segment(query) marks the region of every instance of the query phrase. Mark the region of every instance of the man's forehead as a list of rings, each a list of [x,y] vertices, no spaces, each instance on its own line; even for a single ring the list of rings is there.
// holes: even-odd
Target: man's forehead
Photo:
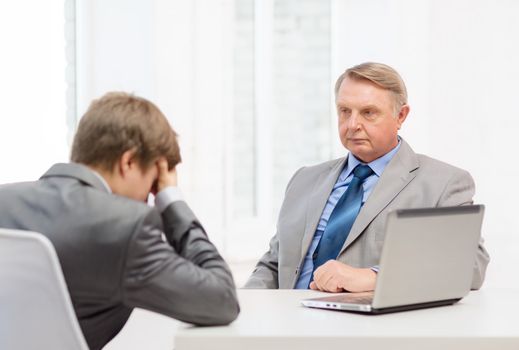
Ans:
[[[341,85],[337,95],[336,101],[337,105],[346,105],[350,104],[361,105],[372,105],[376,106],[387,103],[391,103],[391,91],[383,88],[365,79],[352,79],[346,78]]]

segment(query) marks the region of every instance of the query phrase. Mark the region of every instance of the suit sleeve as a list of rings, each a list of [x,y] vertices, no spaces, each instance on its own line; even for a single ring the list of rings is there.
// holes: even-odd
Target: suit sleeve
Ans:
[[[260,259],[251,275],[243,288],[250,289],[278,289],[279,287],[278,271],[279,253],[279,237],[282,233],[278,230],[271,240],[270,239],[269,249]],[[302,167],[293,175],[287,186],[285,193],[285,201],[287,201],[286,195],[297,176],[305,167]],[[286,206],[284,202],[282,206]]]
[[[461,171],[455,173],[448,182],[437,206],[445,206],[468,205],[473,204],[473,197],[475,193],[475,184],[470,174],[465,171]],[[482,237],[479,243],[478,250],[474,267],[472,284],[471,288],[474,290],[481,288],[485,277],[486,271],[490,258],[488,253],[484,246],[484,241]]]
[[[229,268],[216,249],[209,241],[202,227],[185,202],[178,201],[169,205],[163,212],[161,217],[157,210],[152,210],[139,224],[133,239],[129,244],[123,281],[124,288],[123,297],[125,304],[150,310],[187,322],[199,325],[221,325],[230,323],[238,316],[239,309],[234,282]]]

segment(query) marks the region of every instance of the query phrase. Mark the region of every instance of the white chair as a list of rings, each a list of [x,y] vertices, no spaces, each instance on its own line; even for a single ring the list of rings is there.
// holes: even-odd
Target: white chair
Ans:
[[[10,350],[27,349],[88,349],[72,306],[70,298],[57,255],[52,244],[45,236],[34,232],[6,229],[0,228],[0,349]]]

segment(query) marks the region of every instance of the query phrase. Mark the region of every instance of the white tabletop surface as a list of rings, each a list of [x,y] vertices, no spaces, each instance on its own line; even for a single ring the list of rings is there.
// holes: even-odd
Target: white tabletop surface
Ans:
[[[208,349],[295,349],[344,348],[358,346],[364,349],[482,349],[519,349],[519,290],[497,289],[483,290],[471,293],[455,305],[374,316],[327,310],[313,309],[302,307],[299,300],[324,294],[307,290],[238,290],[241,312],[237,320],[227,327],[195,327],[183,324],[177,328],[175,339],[175,350]]]

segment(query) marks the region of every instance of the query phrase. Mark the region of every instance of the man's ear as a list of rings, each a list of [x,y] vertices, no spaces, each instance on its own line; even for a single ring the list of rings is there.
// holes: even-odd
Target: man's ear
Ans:
[[[119,160],[117,164],[117,170],[119,174],[120,174],[122,178],[125,178],[129,173],[135,167],[137,163],[135,157],[136,151],[132,149],[133,150],[128,150],[123,153]]]
[[[398,128],[399,130],[406,119],[410,111],[410,109],[409,105],[406,104],[401,107],[399,112],[397,116],[398,126]]]

